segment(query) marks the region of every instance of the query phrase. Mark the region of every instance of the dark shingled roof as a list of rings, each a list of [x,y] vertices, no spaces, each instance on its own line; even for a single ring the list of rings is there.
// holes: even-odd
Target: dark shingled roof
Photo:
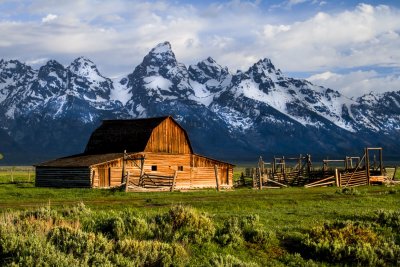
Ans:
[[[37,167],[89,167],[89,166],[114,160],[123,157],[123,153],[108,153],[110,154],[87,155],[83,154],[79,154],[52,160],[35,165]]]
[[[101,126],[94,131],[91,136],[85,150],[85,154],[116,153],[125,151],[129,152],[140,152],[144,151],[153,130],[156,127],[163,121],[169,117],[167,116],[164,117],[128,120],[104,120]]]

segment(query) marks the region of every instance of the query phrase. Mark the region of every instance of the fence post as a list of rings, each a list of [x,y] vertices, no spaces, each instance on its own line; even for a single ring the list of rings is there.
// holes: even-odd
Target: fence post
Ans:
[[[340,187],[340,182],[338,169],[336,167],[335,171],[335,175],[336,185],[338,187]]]

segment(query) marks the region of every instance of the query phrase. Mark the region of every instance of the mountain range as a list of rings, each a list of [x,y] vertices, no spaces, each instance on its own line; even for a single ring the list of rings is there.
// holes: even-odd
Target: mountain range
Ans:
[[[231,72],[210,57],[194,65],[187,66],[177,61],[169,42],[164,42],[153,48],[132,72],[118,80],[113,80],[102,75],[92,61],[84,57],[77,58],[69,66],[65,66],[52,59],[37,70],[17,60],[0,60],[0,151],[5,157],[1,164],[29,164],[56,157],[82,152],[91,133],[105,119],[127,119],[171,115],[187,130],[195,152],[234,162],[256,161],[258,156],[271,157],[275,155],[292,155],[309,153],[318,158],[329,156],[342,158],[347,155],[359,155],[365,146],[382,146],[386,157],[396,158],[400,147],[400,91],[364,95],[358,98],[349,98],[335,90],[316,85],[306,80],[288,77],[267,58],[259,60],[245,71]]]

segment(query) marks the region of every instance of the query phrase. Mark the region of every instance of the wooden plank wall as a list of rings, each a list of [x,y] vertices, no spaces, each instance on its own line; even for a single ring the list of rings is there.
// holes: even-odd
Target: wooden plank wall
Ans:
[[[96,188],[98,187],[102,188],[103,187],[110,187],[117,186],[121,184],[122,170],[122,157],[121,159],[117,159],[112,161],[101,164],[96,165],[91,167],[92,182],[92,186]]]
[[[177,170],[177,176],[175,186],[176,189],[183,188],[216,188],[214,164],[218,166],[218,175],[221,186],[233,186],[233,168],[228,164],[195,155],[190,154],[148,153],[142,153],[145,158],[144,165],[144,173],[151,175],[173,176]],[[122,167],[122,159],[117,160],[92,167],[93,187],[112,187],[121,185]],[[137,167],[141,165],[139,158],[134,164],[132,160],[126,162],[125,171],[130,173],[129,179],[131,184],[139,185],[140,169]],[[100,178],[105,173],[110,175],[109,179],[110,184],[102,182]],[[151,166],[157,166],[157,170],[153,171]],[[192,168],[194,161],[197,166]]]
[[[35,187],[49,187],[72,188],[91,188],[90,174],[90,170],[88,167],[74,168],[59,168],[41,167],[37,166],[36,169],[36,178]]]
[[[189,145],[189,141],[186,136],[184,130],[178,125],[170,118],[168,118],[158,125],[153,131],[145,148],[145,152],[160,152],[178,154],[188,154],[192,152]]]

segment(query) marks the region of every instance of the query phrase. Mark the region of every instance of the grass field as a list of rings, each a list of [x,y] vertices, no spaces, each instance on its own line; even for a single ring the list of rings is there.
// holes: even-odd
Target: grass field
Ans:
[[[358,188],[353,190],[341,190],[334,187],[305,189],[301,188],[269,189],[261,191],[245,188],[219,192],[208,190],[181,192],[143,193],[127,193],[116,190],[34,188],[33,175],[15,171],[12,183],[9,172],[0,172],[0,254],[0,265],[17,264],[39,264],[34,255],[52,260],[51,250],[64,260],[66,267],[72,263],[92,266],[89,255],[95,253],[86,247],[77,249],[59,246],[78,233],[83,237],[92,234],[96,240],[104,237],[111,248],[103,262],[123,266],[122,259],[126,259],[136,266],[146,265],[233,266],[304,266],[345,264],[366,266],[389,265],[400,265],[400,187],[375,186]],[[154,251],[156,242],[162,242],[171,255],[185,255],[183,261],[173,258],[168,261],[160,261],[165,255],[147,255],[148,261],[142,262],[120,248],[136,239],[135,249],[148,246],[145,250]],[[23,240],[30,240],[22,230],[28,221],[33,225],[49,225],[45,230],[35,227],[29,230],[38,239],[32,240],[47,249],[33,251]],[[143,219],[141,227],[149,230],[147,234],[127,231],[132,223],[126,214],[130,214],[134,217]],[[5,247],[12,247],[10,239],[24,249],[5,250]],[[175,221],[180,218],[183,224],[177,228]],[[196,237],[197,231],[205,236]],[[76,256],[69,259],[71,253]],[[57,242],[50,243],[55,238]]]

